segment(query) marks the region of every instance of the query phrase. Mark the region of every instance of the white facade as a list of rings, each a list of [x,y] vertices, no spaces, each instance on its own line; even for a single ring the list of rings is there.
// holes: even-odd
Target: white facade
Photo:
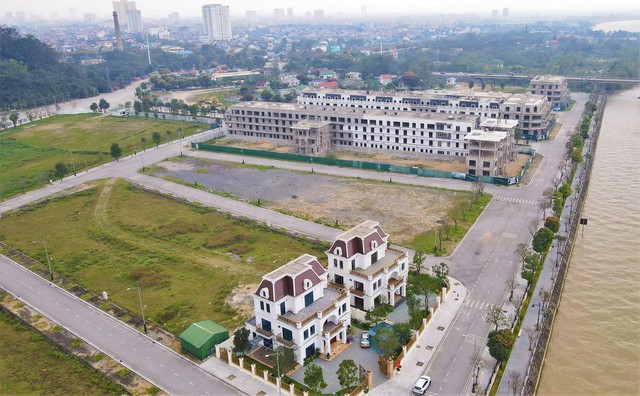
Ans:
[[[554,76],[549,75],[545,76],[535,76],[530,82],[529,86],[531,94],[537,94],[546,96],[552,107],[559,109],[564,109],[569,105],[570,99],[568,85],[565,77],[561,76]]]
[[[229,6],[225,6],[220,4],[207,4],[202,6],[202,11],[205,35],[209,41],[220,41],[231,40],[232,34],[230,20]]]
[[[372,310],[377,304],[387,303],[393,306],[405,296],[409,269],[407,253],[388,247],[388,236],[382,229],[376,221],[366,221],[338,236],[326,253],[328,258],[328,269],[330,285],[351,291],[350,302],[354,307],[365,310]]]
[[[316,257],[305,254],[264,276],[253,297],[255,317],[246,322],[246,326],[251,332],[251,338],[257,341],[266,348],[274,348],[278,346],[284,346],[296,349],[296,361],[302,365],[305,359],[319,350],[325,355],[332,353],[332,343],[347,343],[347,330],[351,323],[349,299],[349,290],[328,287],[326,269],[317,261]]]
[[[119,22],[124,31],[135,33],[141,33],[143,28],[141,18],[141,12],[137,10],[135,1],[119,0],[121,1],[113,1],[113,8],[116,13],[117,11]]]

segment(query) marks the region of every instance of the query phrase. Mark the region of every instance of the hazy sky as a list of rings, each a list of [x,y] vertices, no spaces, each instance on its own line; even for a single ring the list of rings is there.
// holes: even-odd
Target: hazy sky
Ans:
[[[359,12],[362,5],[367,5],[369,14],[386,13],[406,13],[410,12],[441,13],[450,12],[454,13],[471,12],[489,13],[491,9],[501,9],[508,6],[511,12],[571,10],[576,11],[601,10],[605,15],[612,11],[631,10],[640,11],[637,0],[508,0],[454,0],[450,1],[422,0],[402,0],[398,1],[380,0],[325,0],[318,2],[311,2],[307,0],[256,0],[214,1],[192,0],[136,0],[137,8],[141,10],[143,16],[163,16],[174,11],[179,12],[184,17],[201,15],[201,6],[206,3],[218,3],[229,5],[232,15],[240,16],[250,9],[271,13],[274,8],[293,8],[294,14],[300,15],[307,11],[322,8],[327,15],[338,11],[349,12]],[[23,11],[27,14],[39,14],[46,18],[57,12],[60,17],[69,18],[69,7],[76,7],[79,18],[84,13],[95,13],[101,16],[109,14],[113,11],[111,0],[0,0],[0,18],[7,12]]]

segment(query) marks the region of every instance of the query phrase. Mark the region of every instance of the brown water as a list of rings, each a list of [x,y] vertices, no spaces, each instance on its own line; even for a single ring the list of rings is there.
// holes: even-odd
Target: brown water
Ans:
[[[589,221],[582,238],[578,235],[539,387],[539,395],[640,395],[640,98],[640,86],[610,97],[605,111],[587,198],[583,215]]]

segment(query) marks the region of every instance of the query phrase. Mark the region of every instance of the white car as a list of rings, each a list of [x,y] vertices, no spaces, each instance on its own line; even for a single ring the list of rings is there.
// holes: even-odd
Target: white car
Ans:
[[[364,332],[361,334],[360,345],[363,348],[369,348],[370,346],[370,335],[368,332]]]
[[[431,378],[428,376],[421,376],[415,384],[412,390],[412,393],[418,395],[424,395],[431,383]]]

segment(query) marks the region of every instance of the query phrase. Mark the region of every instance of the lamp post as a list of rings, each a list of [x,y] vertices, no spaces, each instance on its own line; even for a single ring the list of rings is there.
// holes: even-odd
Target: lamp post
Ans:
[[[536,330],[539,330],[539,324],[540,314],[540,310],[542,303],[540,302],[536,304],[532,304],[532,307],[536,307],[537,305],[538,311],[536,326]]]
[[[141,297],[141,291],[138,283],[136,281],[136,287],[139,299],[143,323],[143,328],[145,333],[147,333],[147,328],[144,313],[144,308]],[[134,288],[132,287],[126,289],[128,291]]]
[[[182,140],[184,136],[183,128],[181,127],[179,128],[180,140],[180,157],[184,156],[183,155],[182,146]]]
[[[279,354],[277,350],[274,347],[274,352],[270,354],[265,354],[265,357],[271,357],[275,355],[276,359],[277,373],[278,379],[277,383],[278,387],[279,395],[280,396],[282,395],[281,391],[280,376]]]
[[[48,251],[47,246],[45,241],[44,240],[40,242],[42,242],[47,260],[48,267],[51,281],[55,280],[54,279],[53,275],[52,268],[49,255],[48,256]],[[40,241],[34,241],[31,243],[37,243]]]
[[[241,148],[242,162],[242,164],[245,164],[244,154],[243,152],[243,148]]]

